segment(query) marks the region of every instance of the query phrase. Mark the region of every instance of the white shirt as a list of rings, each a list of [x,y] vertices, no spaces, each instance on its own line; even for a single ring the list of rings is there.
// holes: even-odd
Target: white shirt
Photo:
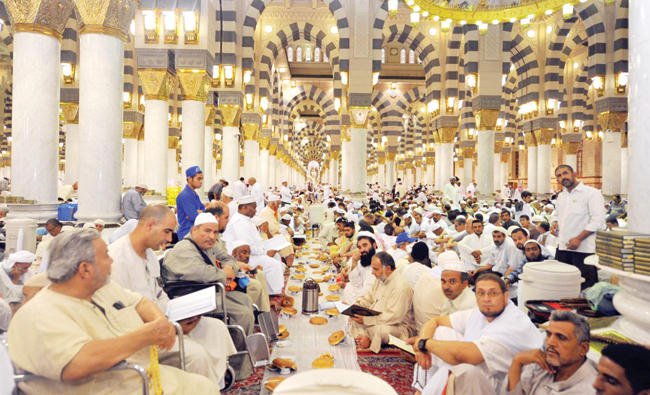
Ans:
[[[494,245],[494,246],[488,258],[484,263],[482,259],[482,266],[486,264],[493,265],[492,270],[499,273],[504,274],[508,268],[516,269],[519,262],[518,258],[519,252],[514,242],[510,237],[506,237],[503,243],[499,246]]]
[[[402,276],[408,283],[413,289],[418,280],[423,276],[430,273],[432,269],[418,262],[412,262],[402,269]]]
[[[559,242],[558,249],[565,251],[569,240],[575,237],[584,230],[594,232],[580,243],[577,249],[572,251],[584,253],[595,253],[595,242],[596,236],[595,232],[605,228],[605,215],[604,200],[601,191],[585,185],[581,182],[570,192],[564,187],[557,199],[556,212],[558,216],[559,234]]]
[[[372,273],[372,269],[370,265],[366,267],[362,266],[360,262],[359,262],[354,269],[350,271],[348,276],[349,280],[344,289],[342,301],[347,304],[352,304],[356,302],[356,300],[362,296],[367,294],[375,280],[374,276]]]
[[[485,262],[494,246],[492,235],[484,233],[479,237],[475,234],[466,235],[458,244],[458,249],[460,253],[460,257],[465,265],[466,270],[474,270],[481,266],[477,264],[474,258],[471,254],[474,251],[481,250],[481,262]]]
[[[251,255],[253,256],[266,255],[266,251],[263,245],[263,240],[257,228],[251,218],[248,217],[239,213],[235,213],[229,221],[223,234],[223,241],[230,243],[240,240],[247,241],[251,249]]]
[[[263,189],[257,181],[253,186],[250,187],[250,194],[255,200],[257,205],[256,208],[256,213],[259,214],[264,208],[264,193]]]
[[[149,249],[145,250],[146,260],[139,256],[135,251],[129,236],[120,238],[108,246],[108,252],[113,260],[111,275],[111,279],[124,288],[138,293],[157,303],[161,310],[165,311],[169,298],[158,283],[157,279],[160,278],[160,266],[157,258],[153,250]]]
[[[281,201],[285,203],[291,203],[292,197],[291,191],[289,187],[287,186],[282,186],[280,189],[280,191]]]
[[[248,195],[248,188],[245,183],[239,180],[237,180],[237,181],[233,183],[233,194],[236,196],[232,196],[236,199],[238,199],[243,196]]]

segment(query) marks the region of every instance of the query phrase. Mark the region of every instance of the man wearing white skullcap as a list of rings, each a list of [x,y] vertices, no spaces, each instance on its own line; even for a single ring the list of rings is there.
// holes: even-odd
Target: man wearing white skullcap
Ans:
[[[517,266],[519,262],[518,258],[520,253],[514,242],[508,235],[508,231],[500,226],[495,226],[492,232],[494,247],[485,261],[481,260],[481,266],[477,269],[469,271],[470,276],[475,277],[481,273],[487,271],[495,272],[501,275],[505,274],[508,269],[514,270]]]
[[[31,275],[27,272],[35,259],[35,255],[28,251],[22,250],[14,253],[10,254],[6,260],[2,262],[2,269],[0,269],[0,294],[4,300],[8,303],[15,309],[21,302],[23,298],[22,290],[24,283]]]
[[[247,273],[252,278],[248,288],[247,289],[247,293],[253,302],[262,312],[266,312],[270,311],[270,301],[266,283],[266,278],[261,265],[255,266],[250,265],[250,257],[251,251],[249,243],[244,240],[238,240],[231,243],[227,243],[228,252],[238,263],[240,270]],[[251,287],[250,284],[252,284],[256,281],[260,282],[264,285],[260,287]]]
[[[276,194],[271,194],[267,200],[267,205],[258,215],[268,221],[268,229],[271,236],[272,237],[283,234],[279,220],[279,209],[281,202],[281,197]],[[290,267],[293,263],[294,259],[294,249],[292,245],[279,251],[281,257]],[[289,242],[291,242],[291,238],[286,236]]]

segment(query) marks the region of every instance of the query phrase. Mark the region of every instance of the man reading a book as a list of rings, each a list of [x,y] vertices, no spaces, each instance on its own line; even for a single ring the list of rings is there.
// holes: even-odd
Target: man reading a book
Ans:
[[[378,252],[372,257],[371,266],[375,281],[368,293],[357,300],[355,304],[380,312],[377,316],[364,316],[356,315],[351,317],[350,326],[351,333],[360,349],[369,349],[377,354],[380,350],[382,344],[386,344],[390,334],[405,340],[409,336],[412,326],[412,317],[411,308],[413,292],[410,286],[395,269],[395,263],[391,255],[385,252]]]

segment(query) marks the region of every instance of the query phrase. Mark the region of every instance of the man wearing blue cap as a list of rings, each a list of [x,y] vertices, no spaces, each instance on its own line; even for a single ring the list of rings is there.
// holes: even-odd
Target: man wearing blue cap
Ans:
[[[187,184],[181,192],[176,198],[177,214],[179,226],[177,233],[178,239],[182,240],[189,232],[194,223],[195,219],[199,213],[204,211],[205,207],[201,201],[199,196],[196,190],[202,187],[204,175],[199,166],[191,166],[185,171]]]

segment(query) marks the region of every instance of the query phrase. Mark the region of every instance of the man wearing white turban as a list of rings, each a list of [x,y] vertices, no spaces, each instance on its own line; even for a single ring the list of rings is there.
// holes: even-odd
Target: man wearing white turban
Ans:
[[[23,250],[10,254],[6,260],[2,262],[2,268],[0,271],[0,295],[14,310],[21,304],[23,297],[22,290],[24,282],[30,277],[28,271],[35,259],[35,255],[28,251]]]

